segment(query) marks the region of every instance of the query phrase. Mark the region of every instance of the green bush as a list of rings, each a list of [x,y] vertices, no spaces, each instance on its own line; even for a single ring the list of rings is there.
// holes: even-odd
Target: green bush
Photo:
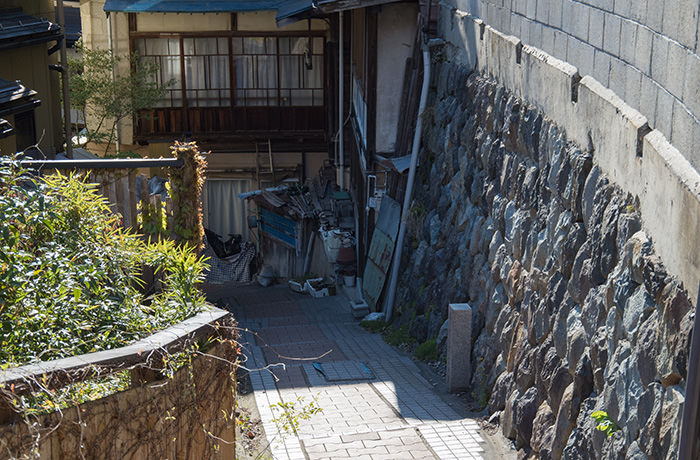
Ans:
[[[363,320],[358,324],[368,331],[372,333],[376,333],[383,332],[387,328],[388,324],[385,320]]]
[[[203,307],[204,299],[196,287],[202,276],[203,262],[188,245],[178,246],[168,240],[153,244],[121,227],[118,216],[112,213],[106,201],[97,191],[95,186],[76,176],[55,175],[33,180],[14,163],[6,162],[0,168],[0,367],[8,367],[123,346],[192,315]],[[145,298],[139,276],[144,263],[162,274],[162,291]]]
[[[397,346],[406,343],[412,343],[416,340],[408,334],[408,325],[404,325],[398,328],[389,330],[384,336],[385,342],[393,346]]]
[[[417,359],[428,362],[436,361],[440,358],[437,349],[437,344],[436,339],[431,339],[418,345],[414,351],[414,355]]]

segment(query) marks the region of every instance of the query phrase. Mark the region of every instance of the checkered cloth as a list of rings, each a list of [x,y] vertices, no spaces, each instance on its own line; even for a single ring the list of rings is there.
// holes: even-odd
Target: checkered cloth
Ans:
[[[250,263],[254,259],[256,254],[255,245],[249,242],[243,242],[239,253],[224,260],[218,258],[205,238],[204,239],[205,246],[201,254],[209,259],[206,263],[210,266],[209,270],[205,270],[205,275],[207,283],[216,283],[232,282],[249,283],[252,279],[252,275],[250,271]]]

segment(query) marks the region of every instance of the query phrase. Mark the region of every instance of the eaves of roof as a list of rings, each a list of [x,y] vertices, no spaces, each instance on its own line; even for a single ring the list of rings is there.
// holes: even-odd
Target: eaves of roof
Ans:
[[[8,9],[0,10],[0,50],[25,46],[56,40],[60,38],[62,34],[60,26],[45,19],[32,16],[23,13],[21,8]]]
[[[0,116],[17,112],[34,107],[40,104],[39,100],[35,98],[37,92],[24,86],[18,81],[11,81],[0,79]]]
[[[283,0],[106,0],[104,8],[104,11],[140,13],[149,12],[176,13],[206,13],[239,12],[273,10],[277,10],[282,4],[287,3]]]

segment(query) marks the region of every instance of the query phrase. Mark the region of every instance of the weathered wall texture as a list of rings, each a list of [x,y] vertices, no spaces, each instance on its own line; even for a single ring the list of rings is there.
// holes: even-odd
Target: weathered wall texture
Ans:
[[[520,38],[524,44],[534,46],[577,67],[581,75],[591,75],[647,118],[651,127],[658,129],[687,157],[696,169],[700,169],[700,66],[698,30],[700,4],[694,0],[447,0],[452,5],[483,20],[489,25],[506,34]]]
[[[472,395],[493,412],[499,412],[502,431],[522,448],[541,458],[626,458],[673,458],[678,441],[693,309],[680,281],[668,273],[642,228],[638,200],[611,181],[593,161],[595,153],[568,140],[567,134],[535,107],[518,98],[500,84],[452,63],[443,63],[436,67],[437,90],[424,130],[424,153],[413,216],[412,238],[408,240],[399,300],[402,321],[412,318],[411,333],[420,340],[439,335],[449,302],[469,302],[473,310]],[[595,430],[591,412],[604,409],[623,429],[610,438]]]
[[[31,452],[37,452],[42,459],[121,459],[138,460],[174,458],[206,460],[235,457],[234,399],[231,373],[234,367],[227,361],[235,359],[235,351],[230,343],[221,343],[208,352],[209,356],[194,359],[191,371],[186,367],[176,373],[173,379],[135,385],[132,389],[44,416],[29,417],[29,422],[36,423],[31,430],[22,422],[0,426],[0,458],[34,458]]]

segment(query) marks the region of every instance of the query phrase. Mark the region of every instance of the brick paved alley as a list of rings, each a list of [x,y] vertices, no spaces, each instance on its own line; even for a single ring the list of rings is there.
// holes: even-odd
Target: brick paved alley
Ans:
[[[385,343],[380,335],[365,332],[352,317],[347,298],[341,295],[317,299],[292,292],[284,285],[265,288],[248,286],[217,290],[223,301],[228,303],[241,327],[257,333],[244,332],[242,340],[250,369],[270,368],[249,373],[265,432],[275,460],[332,459],[486,459],[515,457],[514,451],[505,454],[488,442],[475,420],[462,416],[458,399],[447,402],[433,390],[434,386],[422,376],[419,367],[408,357]],[[301,422],[297,436],[278,434],[271,405],[281,402],[293,402],[303,396],[304,405],[316,398],[323,411]]]

